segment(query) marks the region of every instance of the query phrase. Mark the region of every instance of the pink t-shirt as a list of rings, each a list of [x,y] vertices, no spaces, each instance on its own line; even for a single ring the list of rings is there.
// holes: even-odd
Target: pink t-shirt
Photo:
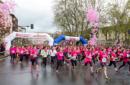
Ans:
[[[65,47],[64,52],[68,52],[68,49],[66,48]]]
[[[30,52],[31,56],[36,57],[37,57],[37,49],[30,49]]]
[[[116,54],[113,52],[112,51],[110,61],[115,61],[116,57]]]
[[[12,47],[14,48],[10,48],[10,52],[11,54],[15,54],[16,52],[16,47]]]
[[[64,57],[63,52],[57,52],[57,59],[59,60],[63,60],[63,55]]]
[[[71,56],[76,57],[77,55],[77,51],[72,51],[71,54]]]
[[[123,60],[124,62],[128,62],[127,54],[126,50],[124,53],[123,51]]]
[[[24,54],[25,49],[23,48],[19,48],[20,54]]]
[[[107,59],[107,55],[108,55],[106,52],[100,51],[100,52],[99,56],[100,54],[99,58],[100,62],[105,63],[106,63]]]
[[[87,62],[91,62],[92,60],[92,56],[90,51],[85,51],[84,54],[85,54],[85,58],[84,62],[86,63]]]

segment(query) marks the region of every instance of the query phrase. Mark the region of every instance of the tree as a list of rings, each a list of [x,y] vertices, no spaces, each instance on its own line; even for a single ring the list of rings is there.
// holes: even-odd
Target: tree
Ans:
[[[0,0],[0,6],[1,4],[0,9],[0,36],[1,36],[0,40],[1,42],[3,38],[8,34],[14,30],[15,29],[11,29],[13,28],[17,29],[16,28],[18,29],[18,22],[17,24],[18,20],[17,22],[16,17],[15,18],[13,14],[10,14],[11,10],[12,10],[14,5],[13,2],[3,2]]]
[[[126,33],[128,30],[128,23],[130,22],[129,19],[130,21],[129,17],[130,5],[130,0],[114,0],[114,1],[111,5],[110,3],[110,8],[108,12],[109,16],[110,24],[114,26],[115,28],[113,30],[115,34],[115,39],[119,39],[118,40],[120,39],[120,35],[121,33],[125,33],[126,37],[125,35],[125,39],[127,37]]]
[[[105,15],[106,6],[105,8],[104,5],[104,1],[106,0],[99,0],[101,1],[97,0],[57,0],[55,6],[55,22],[58,27],[59,28],[61,29],[63,33],[65,33],[69,35],[80,36],[78,35],[89,36],[87,35],[91,33],[86,33],[89,31],[87,30],[91,28],[91,24],[90,26],[89,22],[87,22],[86,17],[86,10],[90,7],[92,6],[93,8],[98,9],[96,10],[100,13],[101,17],[100,16],[102,22],[103,21],[104,23],[103,19],[104,21],[103,17],[104,19],[103,15]]]

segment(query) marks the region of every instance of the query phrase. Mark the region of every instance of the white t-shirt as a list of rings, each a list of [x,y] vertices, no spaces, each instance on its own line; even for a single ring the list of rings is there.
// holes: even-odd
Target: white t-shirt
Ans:
[[[58,51],[54,50],[52,51],[51,49],[51,54],[49,55],[54,56],[55,56],[57,52]]]
[[[48,53],[46,52],[42,49],[40,55],[41,53],[42,57],[47,57]]]

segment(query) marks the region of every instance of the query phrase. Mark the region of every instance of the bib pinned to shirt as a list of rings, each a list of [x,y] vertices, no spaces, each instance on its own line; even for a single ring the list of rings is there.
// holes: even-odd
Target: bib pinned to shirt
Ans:
[[[108,62],[107,61],[107,60],[104,56],[102,59],[103,64],[104,63]]]

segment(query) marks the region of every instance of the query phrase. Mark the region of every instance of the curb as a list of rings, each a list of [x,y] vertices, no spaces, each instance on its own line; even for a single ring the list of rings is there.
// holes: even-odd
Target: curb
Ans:
[[[8,56],[3,56],[5,57],[0,57],[0,62],[5,60]]]

